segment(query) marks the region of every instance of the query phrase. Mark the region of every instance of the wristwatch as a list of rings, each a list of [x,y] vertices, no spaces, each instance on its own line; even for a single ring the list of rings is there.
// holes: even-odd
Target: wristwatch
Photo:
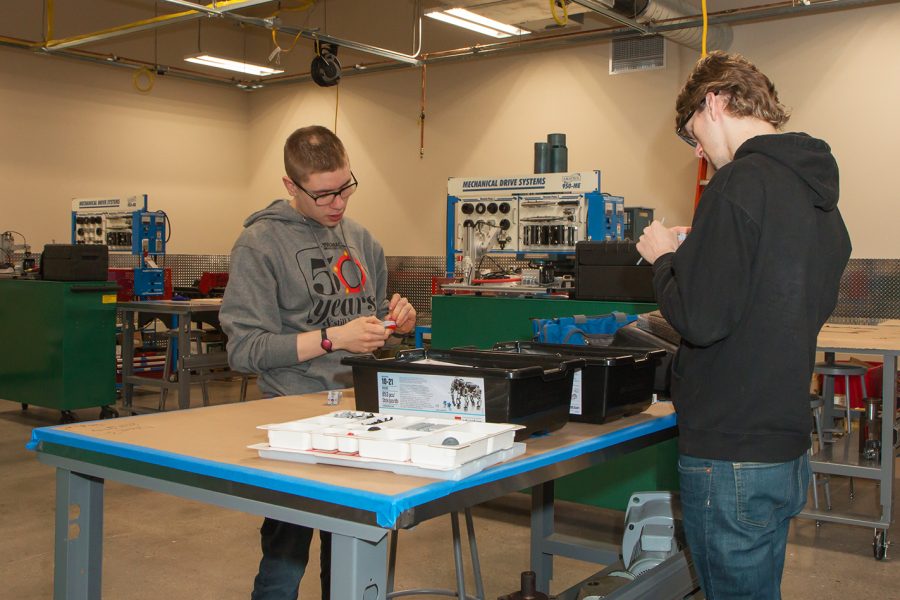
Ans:
[[[330,353],[334,350],[332,341],[328,338],[327,333],[327,328],[321,328],[321,348],[328,353]]]

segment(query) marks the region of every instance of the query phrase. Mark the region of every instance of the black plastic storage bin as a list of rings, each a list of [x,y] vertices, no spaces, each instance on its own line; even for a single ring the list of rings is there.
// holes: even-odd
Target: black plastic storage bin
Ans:
[[[513,341],[496,344],[492,350],[509,353],[553,356],[566,359],[581,358],[586,360],[582,375],[581,404],[581,414],[570,414],[569,420],[592,423],[601,423],[620,417],[642,412],[651,404],[656,368],[666,354],[665,349],[610,347],[598,347]]]
[[[484,389],[479,391],[483,404],[475,414],[483,408],[485,422],[521,424],[526,428],[516,432],[516,440],[522,440],[535,433],[552,431],[565,425],[569,419],[569,411],[574,373],[585,364],[583,359],[545,355],[522,356],[499,353],[474,353],[465,351],[416,349],[398,353],[396,357],[377,359],[371,355],[344,357],[341,363],[352,366],[357,410],[390,413],[391,409],[416,410],[409,404],[418,401],[417,390],[427,394],[427,385],[448,386],[446,397],[451,397],[451,386],[464,379],[483,379]],[[422,411],[423,416],[443,418],[465,417],[462,413],[449,411],[445,414]],[[404,379],[404,390],[395,398],[388,394]],[[420,362],[427,359],[453,364],[431,364]]]
[[[643,330],[633,324],[619,329],[615,334],[609,348],[631,350],[652,348],[665,350],[665,355],[661,359],[656,369],[654,380],[654,391],[668,397],[671,393],[671,363],[678,348],[678,344]]]

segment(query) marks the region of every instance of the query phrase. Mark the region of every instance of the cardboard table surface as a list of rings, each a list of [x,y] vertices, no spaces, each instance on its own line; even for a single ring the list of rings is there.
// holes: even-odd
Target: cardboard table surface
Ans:
[[[889,352],[893,353],[900,352],[900,320],[886,320],[876,325],[850,325],[826,324],[822,329],[817,340],[817,347],[846,350],[871,350],[876,353]]]
[[[29,448],[40,451],[44,442],[191,472],[376,512],[379,524],[390,526],[402,511],[453,492],[513,475],[672,427],[675,423],[674,411],[670,403],[657,403],[643,413],[601,425],[571,423],[549,435],[529,438],[525,455],[459,481],[444,481],[393,474],[388,472],[317,464],[302,464],[261,458],[246,446],[267,441],[267,433],[256,426],[307,418],[337,410],[355,409],[352,391],[347,390],[338,406],[326,406],[327,393],[286,397],[34,429]]]

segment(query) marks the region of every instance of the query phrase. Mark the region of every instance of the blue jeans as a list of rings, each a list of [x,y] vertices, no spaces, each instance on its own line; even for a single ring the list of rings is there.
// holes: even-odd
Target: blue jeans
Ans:
[[[809,457],[805,452],[800,458],[784,463],[739,463],[680,456],[678,465],[685,536],[693,558],[694,565],[707,600],[781,600],[780,590],[790,519],[801,511],[806,502],[810,475]]]
[[[251,600],[297,600],[300,581],[304,574],[308,561],[313,529],[273,519],[266,518],[261,529],[261,543],[263,555],[254,584]],[[330,599],[331,533],[320,531],[321,550],[320,555],[321,570],[320,575],[323,600]]]

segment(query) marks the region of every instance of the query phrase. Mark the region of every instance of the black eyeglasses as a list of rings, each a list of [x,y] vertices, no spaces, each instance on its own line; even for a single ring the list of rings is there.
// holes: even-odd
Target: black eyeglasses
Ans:
[[[321,194],[314,194],[305,189],[304,187],[291,178],[290,179],[293,184],[311,198],[317,206],[324,206],[332,204],[339,195],[346,200],[353,194],[358,186],[358,181],[351,170],[351,182],[335,191],[326,192]]]
[[[691,135],[687,133],[686,128],[687,125],[697,111],[702,111],[706,105],[706,100],[705,97],[694,111],[693,109],[675,130],[676,135],[692,147],[696,147],[698,144],[697,140]],[[718,91],[713,94],[718,95]]]
[[[686,128],[687,125],[698,110],[702,110],[705,105],[705,98],[700,104],[697,109],[691,111],[678,127],[675,130],[676,135],[685,142],[692,147],[696,147],[698,143],[694,137],[687,133]]]

